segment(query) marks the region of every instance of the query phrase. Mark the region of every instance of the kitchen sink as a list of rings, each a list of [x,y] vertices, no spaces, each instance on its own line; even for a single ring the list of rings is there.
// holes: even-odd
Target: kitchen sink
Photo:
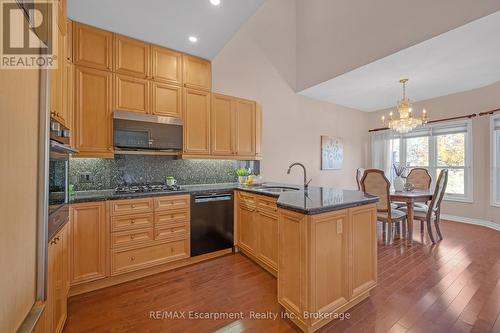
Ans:
[[[263,186],[256,189],[261,190],[263,190],[261,191],[280,193],[290,191],[295,191],[299,190],[299,188],[284,186]]]

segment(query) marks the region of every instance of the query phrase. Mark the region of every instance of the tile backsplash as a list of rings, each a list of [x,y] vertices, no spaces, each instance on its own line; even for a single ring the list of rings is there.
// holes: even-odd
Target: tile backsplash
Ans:
[[[260,161],[208,160],[188,160],[174,159],[168,156],[147,156],[123,155],[110,159],[88,158],[76,158],[70,160],[69,173],[69,182],[74,185],[74,191],[110,189],[126,184],[141,183],[165,183],[165,176],[174,176],[180,185],[236,182],[237,178],[234,171],[238,168],[250,168],[256,173],[260,173]]]

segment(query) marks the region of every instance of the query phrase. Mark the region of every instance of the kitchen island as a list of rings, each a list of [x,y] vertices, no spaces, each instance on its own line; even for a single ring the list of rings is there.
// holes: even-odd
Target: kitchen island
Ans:
[[[245,189],[236,189],[238,193],[236,207],[237,245],[240,250],[276,276],[278,285],[278,300],[285,310],[285,317],[292,321],[305,332],[314,332],[331,321],[341,317],[343,313],[369,296],[370,290],[376,286],[377,276],[376,208],[377,198],[357,191],[342,190],[318,187],[313,187],[308,190],[286,191],[272,198],[272,194]]]
[[[100,260],[94,264],[90,272],[73,269],[72,282],[71,294],[77,294],[194,263],[221,255],[231,253],[231,249],[218,253],[189,257],[189,232],[190,228],[189,195],[198,194],[213,195],[234,191],[234,242],[235,248],[277,277],[278,301],[284,308],[284,316],[308,333],[317,330],[369,296],[370,290],[376,286],[377,274],[376,221],[376,204],[378,198],[361,192],[323,187],[311,187],[306,191],[301,187],[283,184],[269,183],[262,187],[229,183],[222,184],[182,186],[178,191],[153,192],[118,194],[112,190],[87,192],[77,192],[72,201],[72,231],[76,235],[79,231],[91,227],[94,232],[91,240],[81,244],[73,242],[72,267],[87,266],[87,256],[78,256],[93,250]]]

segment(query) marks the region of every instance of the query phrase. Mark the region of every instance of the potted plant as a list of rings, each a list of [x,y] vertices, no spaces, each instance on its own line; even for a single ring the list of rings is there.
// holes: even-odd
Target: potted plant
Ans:
[[[240,184],[244,184],[246,183],[248,179],[249,171],[248,169],[237,169],[236,172],[237,177],[238,175],[238,180]]]
[[[393,164],[393,168],[396,175],[395,179],[394,180],[394,187],[395,191],[403,191],[405,186],[404,175],[406,171],[406,167],[405,166]]]

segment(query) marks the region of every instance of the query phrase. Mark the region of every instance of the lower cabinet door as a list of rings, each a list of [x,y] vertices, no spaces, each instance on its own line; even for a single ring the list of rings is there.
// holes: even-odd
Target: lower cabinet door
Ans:
[[[111,275],[116,275],[127,272],[145,268],[189,257],[189,248],[188,241],[184,239],[138,248],[123,250],[117,250],[112,253],[111,264]]]
[[[350,209],[350,218],[352,238],[352,283],[351,298],[356,298],[369,290],[375,286],[377,282],[377,261],[376,208],[372,205],[366,205]]]
[[[75,284],[83,282],[88,282],[106,277],[106,261],[107,253],[106,240],[109,233],[106,228],[106,221],[105,206],[104,202],[93,202],[72,205],[71,209],[70,256],[70,278],[71,284]]]
[[[45,315],[45,332],[62,332],[67,315],[67,287],[68,267],[67,246],[68,242],[67,235],[67,225],[49,242],[48,249],[48,272],[47,297]]]
[[[258,211],[256,215],[257,219],[256,223],[258,224],[259,232],[259,249],[258,258],[273,269],[277,270],[278,250],[278,219],[277,215],[261,211]]]
[[[257,256],[258,250],[258,226],[257,221],[254,221],[254,213],[255,209],[248,207],[244,205],[239,205],[238,210],[238,226],[239,240],[238,244],[242,249],[248,251],[251,255]]]

